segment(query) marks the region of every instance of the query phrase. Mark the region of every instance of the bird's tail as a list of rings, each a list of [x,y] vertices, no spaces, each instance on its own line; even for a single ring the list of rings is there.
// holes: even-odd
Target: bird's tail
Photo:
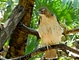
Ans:
[[[45,51],[45,58],[48,59],[56,59],[58,57],[57,54],[56,49],[50,49],[52,50]]]

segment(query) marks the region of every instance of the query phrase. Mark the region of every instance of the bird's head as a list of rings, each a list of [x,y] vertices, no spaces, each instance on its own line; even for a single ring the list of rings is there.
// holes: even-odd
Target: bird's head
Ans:
[[[38,10],[38,14],[41,16],[44,16],[49,17],[53,15],[46,7],[42,7]]]

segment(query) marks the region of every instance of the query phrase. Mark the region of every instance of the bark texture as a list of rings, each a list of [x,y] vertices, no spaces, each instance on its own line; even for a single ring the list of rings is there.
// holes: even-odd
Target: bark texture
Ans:
[[[23,12],[25,12],[23,7],[21,5],[17,5],[11,13],[7,20],[3,25],[3,27],[0,31],[0,52],[2,50],[3,46],[8,38],[10,37],[13,32],[13,31],[16,27],[17,25],[20,21],[24,15],[25,13]]]
[[[10,42],[9,46],[10,44],[9,53],[7,54],[7,58],[12,58],[20,56],[23,56],[24,54],[24,49],[26,45],[28,34],[29,33],[26,33],[22,27],[18,24],[16,28],[11,36]],[[29,28],[32,15],[32,12],[34,4],[34,0],[19,0],[19,4],[23,6],[25,10],[25,15],[22,19],[21,22],[27,26],[28,26]]]

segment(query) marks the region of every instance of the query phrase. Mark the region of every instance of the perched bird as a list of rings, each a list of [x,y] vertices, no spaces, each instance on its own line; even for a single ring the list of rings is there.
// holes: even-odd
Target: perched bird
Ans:
[[[38,30],[39,36],[40,36],[42,40],[42,44],[45,46],[56,45],[54,44],[59,44],[59,43],[61,40],[62,35],[63,31],[63,29],[59,24],[55,15],[50,12],[46,7],[43,7],[38,10],[39,17],[40,15],[39,22],[40,20],[39,25],[39,29]],[[58,57],[57,54],[56,49],[53,49],[45,51],[45,58],[48,59],[54,59]]]

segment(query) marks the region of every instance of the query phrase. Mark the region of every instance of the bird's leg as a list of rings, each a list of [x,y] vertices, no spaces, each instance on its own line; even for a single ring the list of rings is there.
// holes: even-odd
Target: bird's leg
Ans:
[[[47,45],[47,49],[48,51],[50,46],[51,47],[50,45]]]
[[[47,47],[47,50],[49,50],[49,44]]]
[[[51,46],[50,43],[47,47],[48,51]]]

